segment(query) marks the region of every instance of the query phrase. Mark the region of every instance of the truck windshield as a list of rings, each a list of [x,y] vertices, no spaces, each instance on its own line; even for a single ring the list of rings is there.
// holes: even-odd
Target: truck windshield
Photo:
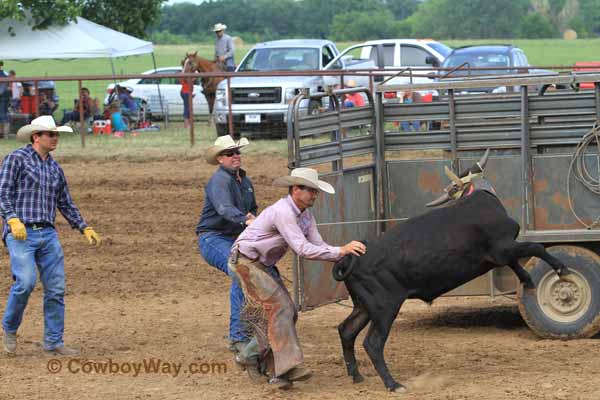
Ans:
[[[492,52],[479,52],[481,53],[457,54],[452,55],[445,60],[442,67],[456,67],[461,65],[464,63],[468,63],[470,67],[483,67],[487,68],[494,67],[510,67],[510,60],[509,55]],[[506,74],[511,72],[505,69],[503,70],[486,70],[478,71],[477,74]],[[457,71],[453,72],[453,75],[467,74],[468,66],[463,67],[464,71]]]
[[[428,46],[432,48],[442,55],[445,59],[452,52],[452,48],[449,47],[441,43],[435,42],[427,42]]]
[[[291,71],[314,70],[320,69],[319,64],[319,50],[315,48],[259,48],[252,51],[239,67],[237,71]]]

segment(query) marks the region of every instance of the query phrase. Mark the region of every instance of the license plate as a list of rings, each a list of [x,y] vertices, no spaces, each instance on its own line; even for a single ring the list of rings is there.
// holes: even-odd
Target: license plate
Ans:
[[[259,114],[246,114],[245,117],[245,122],[248,123],[260,123],[261,121],[261,115]]]

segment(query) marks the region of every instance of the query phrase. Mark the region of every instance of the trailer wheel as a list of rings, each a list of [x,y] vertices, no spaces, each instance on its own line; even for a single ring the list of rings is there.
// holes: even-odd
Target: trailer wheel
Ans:
[[[540,337],[557,339],[588,338],[593,336],[600,331],[600,256],[585,248],[574,246],[554,246],[547,249],[550,254],[564,262],[571,272],[568,276],[561,279],[546,262],[533,256],[524,267],[529,271],[536,288],[533,290],[525,290],[521,284],[517,290],[520,314],[531,329]]]

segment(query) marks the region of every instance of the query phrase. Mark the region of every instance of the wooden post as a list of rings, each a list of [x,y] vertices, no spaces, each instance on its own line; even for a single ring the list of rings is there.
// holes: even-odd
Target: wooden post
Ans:
[[[80,131],[82,148],[86,147],[85,146],[85,128],[84,124],[83,105],[81,96],[82,86],[82,81],[78,79],[78,99],[79,97],[78,106],[79,113]]]
[[[234,137],[234,127],[233,122],[232,105],[231,84],[231,77],[228,76],[226,79],[227,79],[227,93],[228,115],[228,130],[229,134],[233,139]]]
[[[189,100],[189,104],[188,108],[190,124],[190,147],[194,146],[195,142],[194,122],[193,105],[193,82],[191,78],[186,78],[187,80],[188,86],[190,89]]]

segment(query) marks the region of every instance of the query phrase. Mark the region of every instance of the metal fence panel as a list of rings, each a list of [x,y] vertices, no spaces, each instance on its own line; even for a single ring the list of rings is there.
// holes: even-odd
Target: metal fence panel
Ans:
[[[568,197],[567,182],[569,167],[571,160],[571,155],[542,155],[533,157],[534,185],[533,184],[535,209],[534,220],[536,230],[571,229],[581,229],[585,227],[577,221],[571,210]],[[571,196],[575,211],[583,220],[588,225],[593,223],[600,215],[600,203],[597,195],[588,190],[571,175]],[[598,176],[598,154],[588,154],[585,159],[588,170],[592,176]]]
[[[385,166],[386,170],[388,186],[387,190],[388,204],[387,216],[391,219],[400,218],[407,218],[415,216],[427,211],[425,204],[439,197],[447,183],[447,179],[444,173],[444,166],[450,167],[450,160],[402,160],[400,161],[388,161]]]
[[[492,157],[488,160],[485,173],[485,177],[492,185],[497,193],[498,197],[507,211],[508,215],[524,227],[524,223],[521,219],[522,197],[522,185],[518,183],[522,180],[521,175],[521,159],[519,154],[514,155],[508,155]],[[459,161],[459,170],[461,171],[472,166],[480,158],[461,158]],[[448,184],[449,180],[444,180]]]
[[[319,225],[319,230],[325,242],[335,245],[342,245],[352,240],[359,240],[374,236],[377,228],[375,223],[350,223],[357,221],[371,221],[376,219],[375,212],[375,182],[374,169],[372,165],[325,176],[321,178],[333,185],[336,190],[334,195],[323,194],[319,196],[317,202],[312,210]],[[299,265],[299,274],[300,284],[299,303],[301,310],[307,310],[348,297],[344,284],[334,280],[331,273],[333,264],[329,262],[310,261],[301,259]]]
[[[382,137],[375,138],[373,132],[355,139],[345,138],[341,143],[335,139],[298,148],[294,155],[301,165],[313,165],[343,159],[352,151],[356,154],[371,154],[381,162],[381,176],[371,175],[374,183],[380,177],[385,185],[381,202],[387,218],[402,219],[416,216],[426,211],[425,204],[438,197],[449,182],[443,171],[444,166],[456,166],[459,171],[472,165],[486,148],[494,150],[486,168],[486,177],[494,187],[509,215],[521,225],[520,239],[548,243],[600,240],[600,228],[587,230],[576,219],[569,206],[567,184],[570,183],[574,209],[586,224],[595,224],[600,217],[598,197],[568,175],[571,157],[576,147],[600,117],[600,85],[593,91],[578,92],[568,91],[548,92],[543,96],[525,91],[495,95],[445,95],[430,103],[405,104],[385,101],[379,93],[377,106],[354,114],[335,113],[336,117],[318,116],[300,131],[304,136],[320,125],[341,128],[345,117],[350,125],[357,126],[352,121],[375,119],[375,114],[369,117],[368,113],[378,111],[377,131]],[[352,175],[339,170],[339,184],[354,192],[350,204],[346,194],[315,206],[320,222],[329,220],[346,221],[370,218],[362,214],[371,202],[366,193],[344,180]],[[307,262],[302,271],[303,308],[307,309],[339,298],[346,293],[330,279],[330,267],[319,266],[312,269]],[[447,295],[465,295],[497,294],[515,291],[515,277],[510,269],[502,267],[453,291]],[[319,227],[327,241],[338,244],[354,239],[360,231],[351,231],[343,225],[325,226]],[[482,87],[486,80],[429,85],[391,86],[376,91]],[[499,79],[493,82],[509,85],[554,82],[563,84],[564,77],[519,77],[512,80]],[[389,130],[400,121],[430,121],[425,131],[411,132]],[[592,178],[600,175],[600,156],[591,153],[586,156],[586,166]],[[385,160],[395,154],[406,150],[417,151],[412,160]],[[418,155],[422,150],[434,150],[443,152],[439,157],[425,151],[429,160]],[[373,223],[367,230],[369,234],[377,232],[377,224]],[[375,143],[383,143],[383,148],[377,151]],[[376,187],[371,193],[379,193]]]

